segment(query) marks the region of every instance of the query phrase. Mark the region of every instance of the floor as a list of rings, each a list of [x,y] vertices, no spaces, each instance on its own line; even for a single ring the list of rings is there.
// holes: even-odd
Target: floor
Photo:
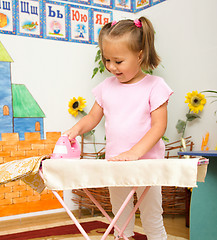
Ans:
[[[2,222],[0,222],[0,235],[6,234],[37,229],[49,227],[66,224],[72,224],[71,220],[67,214],[68,213],[62,212],[60,213],[50,214],[39,216],[22,218],[20,219],[10,220]],[[164,222],[166,230],[168,234],[189,239],[189,230],[190,229],[185,226],[185,218],[182,216],[173,216],[169,215],[171,216],[164,216]],[[83,214],[81,220],[81,221],[88,217],[90,217],[91,216],[87,214]],[[140,218],[136,218],[136,225],[141,226]],[[76,211],[74,215],[77,215]]]

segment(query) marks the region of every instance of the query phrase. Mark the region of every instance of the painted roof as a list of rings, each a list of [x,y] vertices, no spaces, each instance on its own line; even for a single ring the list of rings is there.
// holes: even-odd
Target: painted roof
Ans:
[[[0,61],[5,62],[13,62],[12,58],[10,56],[5,48],[1,42],[0,43]]]
[[[23,118],[28,117],[26,118],[41,117],[45,117],[45,115],[38,104],[28,90],[25,85],[21,84],[12,84],[12,88],[13,104],[13,111],[14,117],[19,118]]]

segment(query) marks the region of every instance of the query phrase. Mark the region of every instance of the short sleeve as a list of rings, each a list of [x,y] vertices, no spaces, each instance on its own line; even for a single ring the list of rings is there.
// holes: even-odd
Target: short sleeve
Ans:
[[[95,101],[103,108],[102,93],[104,82],[102,82],[96,86],[92,91],[93,94],[95,98]]]
[[[170,97],[173,93],[173,91],[171,89],[165,82],[162,78],[158,78],[158,81],[156,81],[152,89],[150,96],[150,100],[151,112],[155,110],[163,104],[168,101]]]

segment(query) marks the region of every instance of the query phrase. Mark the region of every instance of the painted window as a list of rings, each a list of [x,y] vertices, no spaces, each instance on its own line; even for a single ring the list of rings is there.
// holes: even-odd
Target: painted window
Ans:
[[[3,105],[3,115],[8,116],[9,114],[9,108],[6,104],[4,107]]]
[[[36,122],[35,125],[35,131],[40,131],[40,122]]]

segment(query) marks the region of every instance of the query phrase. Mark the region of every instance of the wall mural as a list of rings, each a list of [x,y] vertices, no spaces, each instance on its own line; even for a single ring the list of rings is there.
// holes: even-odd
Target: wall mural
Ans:
[[[44,129],[43,118],[46,116],[31,94],[28,90],[25,85],[21,84],[12,84],[11,77],[11,64],[13,61],[9,54],[0,41],[0,141],[1,139],[1,133],[12,133],[14,132],[19,133],[20,140],[24,140],[24,132],[40,132],[42,140],[44,137]]]
[[[56,41],[75,42],[90,44],[97,44],[98,35],[101,28],[104,24],[113,20],[112,14],[113,10],[118,10],[130,12],[135,12],[150,7],[165,0],[76,0],[55,1],[41,0],[0,0],[0,34],[6,34],[22,38],[23,35],[30,38],[35,38],[44,40],[48,39]],[[0,145],[0,164],[19,159],[36,156],[48,155],[52,153],[56,142],[60,136],[62,132],[45,132],[44,127],[44,122],[45,114],[27,87],[23,84],[22,80],[18,79],[19,84],[12,83],[17,79],[12,79],[14,73],[12,68],[13,60],[10,54],[10,49],[6,49],[4,45],[0,41]],[[25,190],[18,190],[16,182],[0,186],[2,191],[8,198],[0,199],[0,217],[38,211],[60,208],[59,202],[55,199],[51,198],[52,193],[48,192],[42,195],[40,195],[31,190],[31,194],[29,193],[30,187]],[[22,56],[15,61],[22,61]],[[14,41],[15,49],[19,47]],[[23,65],[27,69],[29,65]],[[25,71],[21,67],[19,71]],[[19,185],[24,184],[20,181]],[[12,193],[14,197],[10,197]],[[29,64],[32,64],[30,60]]]
[[[102,26],[112,20],[112,10],[118,10],[134,12],[139,11],[145,8],[153,6],[165,0],[68,0],[67,2],[43,0],[0,0],[0,33],[5,34],[11,34],[21,36],[25,36],[37,38],[76,42],[93,44],[97,44],[98,35]],[[19,133],[20,140],[24,140],[24,132],[40,132],[43,140],[44,137],[44,129],[43,118],[46,116],[40,107],[24,84],[12,84],[11,75],[11,64],[13,60],[1,42],[0,43],[0,141],[1,139],[1,133],[11,133],[15,132]]]
[[[85,43],[92,44],[97,44],[98,34],[102,26],[112,20],[112,10],[116,10],[132,12],[137,12],[165,1],[166,0],[68,0],[67,3],[59,1],[37,0],[0,0],[0,33],[6,34],[10,34],[48,39]]]

